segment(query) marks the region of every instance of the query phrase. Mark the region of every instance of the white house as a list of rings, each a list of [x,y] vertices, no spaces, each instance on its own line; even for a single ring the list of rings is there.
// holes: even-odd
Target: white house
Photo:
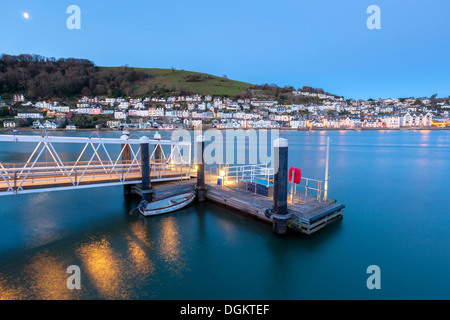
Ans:
[[[121,120],[110,120],[106,122],[107,127],[112,128],[119,128],[121,122],[119,121]]]
[[[41,119],[43,118],[43,114],[39,113],[18,113],[16,117],[14,118],[29,119]]]
[[[58,127],[58,125],[53,121],[46,120],[44,123],[39,126],[39,129],[57,129]]]
[[[411,115],[408,111],[407,113],[401,116],[400,119],[400,126],[405,127],[427,127],[431,126],[433,116],[429,111],[426,115],[421,114],[419,115],[415,114]]]
[[[121,103],[120,101],[118,108],[121,110],[127,110],[129,107],[129,102],[123,101]]]
[[[16,126],[16,122],[14,121],[4,121],[3,124],[4,127],[7,128],[15,128]]]
[[[114,114],[114,118],[117,119],[126,120],[127,116],[127,112],[123,111],[115,111]]]

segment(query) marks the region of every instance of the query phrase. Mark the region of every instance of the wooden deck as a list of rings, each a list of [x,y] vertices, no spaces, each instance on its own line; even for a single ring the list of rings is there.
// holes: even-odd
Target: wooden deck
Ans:
[[[288,220],[288,227],[292,229],[309,235],[338,220],[342,219],[342,210],[345,206],[336,202],[335,200],[323,201],[319,201],[315,199],[308,199],[307,203],[288,203],[288,212],[291,216]],[[272,223],[272,217],[268,218],[265,213],[267,209],[273,209],[273,199],[265,196],[232,187],[217,185],[217,181],[208,179],[206,189],[206,198],[217,203],[230,207],[239,211],[256,217],[267,222]]]
[[[194,191],[196,183],[196,179],[192,179],[190,180],[185,180],[181,181],[179,180],[175,181],[159,182],[155,182],[157,183],[152,182],[151,190],[149,191],[152,195],[152,200],[158,200],[172,196],[178,194]],[[132,192],[137,195],[142,196],[143,192],[142,191],[142,184],[136,184],[131,187]]]
[[[240,212],[257,218],[268,223],[272,223],[272,217],[268,218],[265,214],[266,210],[273,208],[273,199],[270,197],[262,196],[253,192],[247,192],[243,190],[237,190],[236,185],[230,184],[232,187],[217,185],[216,176],[206,175],[205,179],[206,187],[206,199],[236,210]],[[323,201],[318,201],[315,199],[309,199],[307,203],[288,203],[288,211],[291,216],[288,220],[288,227],[295,231],[310,235],[328,225],[338,220],[342,219],[342,210],[345,206],[336,202],[335,200]],[[152,187],[150,191],[154,200],[162,199],[173,195],[191,191],[195,191],[197,181],[194,176],[189,180],[160,182],[152,183]],[[140,183],[132,186],[132,192],[142,197],[142,191]]]

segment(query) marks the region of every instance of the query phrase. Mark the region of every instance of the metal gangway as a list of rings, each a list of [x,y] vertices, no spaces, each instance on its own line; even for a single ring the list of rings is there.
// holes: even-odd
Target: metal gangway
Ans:
[[[143,142],[142,137],[133,138],[126,134],[119,138],[103,138],[95,131],[88,137],[49,136],[45,134],[39,135],[0,135],[0,142],[4,148],[7,142],[17,151],[18,156],[14,160],[21,157],[28,160],[21,162],[5,162],[0,155],[0,195],[13,195],[17,194],[109,186],[141,183],[142,176],[141,169],[141,146]],[[191,161],[191,143],[182,141],[158,140],[152,140],[145,137],[144,142],[149,144],[150,180],[154,182],[190,179],[193,168]]]

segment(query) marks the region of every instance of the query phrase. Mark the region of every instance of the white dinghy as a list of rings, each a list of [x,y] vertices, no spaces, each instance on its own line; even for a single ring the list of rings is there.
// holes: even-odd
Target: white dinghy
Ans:
[[[190,193],[185,193],[148,203],[144,200],[138,207],[141,214],[145,216],[152,216],[172,212],[180,209],[188,205],[194,200],[195,196],[195,192],[188,192]]]

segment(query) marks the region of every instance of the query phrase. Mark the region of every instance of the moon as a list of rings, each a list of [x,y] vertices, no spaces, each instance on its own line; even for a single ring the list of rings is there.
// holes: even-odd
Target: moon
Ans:
[[[28,12],[24,12],[23,15],[23,16],[25,19],[29,19],[29,13]]]

